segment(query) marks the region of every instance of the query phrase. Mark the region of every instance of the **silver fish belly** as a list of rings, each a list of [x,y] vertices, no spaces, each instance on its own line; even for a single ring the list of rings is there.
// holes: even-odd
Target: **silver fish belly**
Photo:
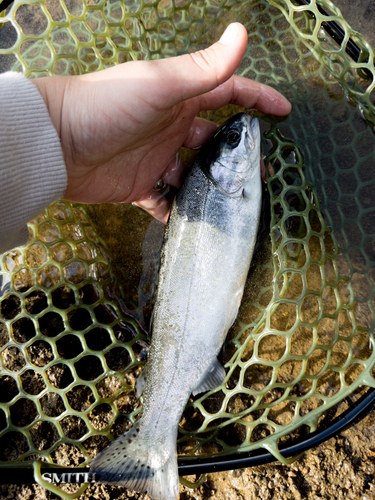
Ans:
[[[152,340],[149,360],[140,380],[138,390],[144,381],[144,407],[142,416],[127,433],[120,437],[94,459],[91,469],[99,482],[121,485],[139,491],[146,491],[154,500],[175,500],[178,495],[178,477],[176,443],[179,421],[190,394],[196,394],[216,387],[224,381],[225,371],[218,361],[217,356],[228,332],[237,315],[256,239],[261,207],[260,148],[259,122],[245,114],[239,114],[227,121],[204,146],[181,188],[173,205],[164,240],[154,316]]]

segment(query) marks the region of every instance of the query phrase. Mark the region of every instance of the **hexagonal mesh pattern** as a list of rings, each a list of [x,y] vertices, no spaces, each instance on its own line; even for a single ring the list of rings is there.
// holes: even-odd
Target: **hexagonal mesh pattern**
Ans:
[[[71,74],[92,71],[130,59],[166,57],[209,45],[231,21],[242,21],[249,33],[248,51],[237,73],[277,87],[294,103],[289,119],[277,121],[263,116],[263,149],[269,169],[262,235],[253,260],[238,319],[229,334],[221,359],[228,369],[224,386],[190,401],[181,420],[178,451],[186,456],[228,453],[265,447],[281,460],[277,445],[316,428],[331,408],[361,386],[375,386],[372,370],[374,359],[375,208],[374,191],[375,170],[373,125],[375,121],[373,101],[375,80],[364,80],[363,67],[375,76],[372,49],[359,34],[353,32],[330,1],[319,1],[329,15],[321,15],[315,2],[302,8],[289,0],[252,0],[241,2],[159,0],[154,2],[87,1],[53,2],[48,1],[29,4],[17,1],[2,20],[12,25],[18,38],[11,48],[1,48],[0,55],[16,54],[15,68],[34,78],[42,74]],[[132,307],[117,298],[127,296],[112,273],[94,230],[86,220],[83,208],[59,202],[30,226],[33,235],[27,247],[15,250],[2,257],[1,306],[2,415],[1,460],[33,460],[37,454],[49,462],[70,465],[88,464],[90,457],[127,428],[141,409],[132,389],[148,348],[134,321],[122,318]],[[339,23],[346,35],[341,49],[320,26],[331,19]],[[360,63],[353,63],[344,51],[350,35],[361,49]],[[234,111],[229,108],[204,115],[220,122]],[[24,24],[27,12],[33,23],[32,34]]]
[[[29,245],[6,253],[1,259],[0,290],[0,327],[1,363],[0,388],[1,415],[0,461],[42,460],[61,465],[82,465],[88,462],[96,452],[111,440],[100,431],[107,430],[113,438],[123,433],[141,410],[132,390],[148,352],[148,346],[135,321],[127,313],[134,308],[119,298],[125,295],[108,266],[108,259],[83,209],[65,202],[58,202],[50,207],[29,225],[30,233]]]

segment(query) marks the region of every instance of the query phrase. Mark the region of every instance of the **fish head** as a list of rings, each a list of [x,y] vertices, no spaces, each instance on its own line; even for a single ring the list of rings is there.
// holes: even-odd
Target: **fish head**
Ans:
[[[232,195],[243,192],[245,185],[255,176],[260,176],[260,131],[258,119],[252,117],[245,113],[241,113],[234,116],[221,125],[218,129],[202,148],[200,162],[201,167],[204,172],[225,194]]]

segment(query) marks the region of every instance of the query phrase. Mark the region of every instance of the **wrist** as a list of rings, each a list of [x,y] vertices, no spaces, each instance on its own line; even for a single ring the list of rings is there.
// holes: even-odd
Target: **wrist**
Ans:
[[[45,77],[37,79],[30,80],[36,87],[43,99],[47,108],[49,115],[60,139],[61,139],[61,125],[62,107],[66,84],[69,77]]]

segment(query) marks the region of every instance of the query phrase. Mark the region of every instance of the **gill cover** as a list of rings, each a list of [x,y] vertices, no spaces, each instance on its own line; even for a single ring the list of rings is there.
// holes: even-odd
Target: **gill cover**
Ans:
[[[202,166],[204,171],[209,178],[218,185],[220,189],[230,196],[240,192],[244,185],[258,169],[260,160],[260,132],[258,119],[251,117],[245,113],[241,113],[234,116],[223,124],[208,141],[204,147],[206,160]]]

